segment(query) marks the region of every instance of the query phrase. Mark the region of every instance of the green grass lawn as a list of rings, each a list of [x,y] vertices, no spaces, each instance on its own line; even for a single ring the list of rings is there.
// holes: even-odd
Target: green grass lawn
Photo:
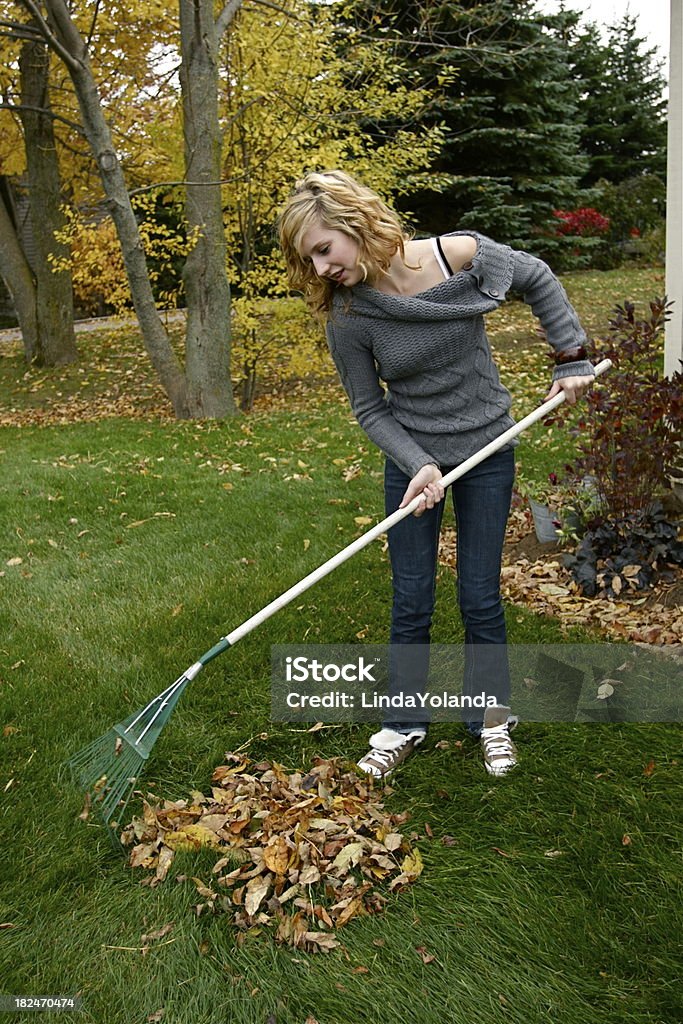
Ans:
[[[152,890],[113,851],[97,819],[78,820],[84,799],[59,769],[63,760],[164,688],[212,644],[359,534],[354,517],[381,518],[381,462],[353,422],[337,391],[221,425],[117,418],[58,426],[0,428],[0,807],[4,853],[0,870],[0,991],[22,995],[82,994],[84,1023],[113,1024],[159,1020],[173,1024],[306,1024],[355,1024],[363,1021],[544,1024],[670,1024],[681,1017],[678,942],[681,932],[681,741],[677,725],[519,725],[522,765],[511,777],[494,781],[484,772],[478,750],[455,725],[434,726],[422,751],[398,774],[386,796],[387,807],[412,815],[405,830],[424,857],[425,871],[407,891],[390,897],[386,914],[355,919],[340,931],[341,948],[317,956],[275,944],[267,928],[240,943],[224,915],[196,917],[194,884],[170,879]],[[270,719],[270,646],[277,643],[385,642],[390,591],[386,554],[376,542],[206,668],[189,688],[157,744],[144,774],[144,788],[172,800],[209,787],[212,769],[245,741],[253,759],[275,759],[289,768],[307,767],[314,756],[358,756],[369,729],[343,725],[312,734]],[[509,606],[510,639],[514,643],[564,642],[558,623]],[[566,454],[565,441],[543,431],[519,449],[524,472],[532,475]],[[512,382],[519,414],[542,398],[544,364],[540,352]],[[435,638],[444,643],[463,639],[447,571],[442,572]],[[0,385],[16,408],[23,401],[9,362]],[[499,356],[513,376],[518,355],[500,327]],[[141,937],[172,922],[173,929],[143,955]],[[205,856],[177,861],[187,876],[206,872]]]

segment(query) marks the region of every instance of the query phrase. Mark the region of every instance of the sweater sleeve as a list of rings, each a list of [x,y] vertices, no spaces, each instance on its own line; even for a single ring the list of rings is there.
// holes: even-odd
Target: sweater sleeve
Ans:
[[[512,250],[513,262],[511,288],[522,293],[525,302],[529,305],[545,331],[549,343],[558,354],[587,345],[587,337],[561,283],[545,262],[525,252]],[[564,363],[555,367],[553,374],[553,380],[574,375],[593,375],[593,367],[588,359]]]
[[[373,354],[368,345],[364,343],[359,330],[329,322],[326,331],[329,348],[354,414],[364,432],[399,468],[411,478],[426,464],[439,465],[437,461],[422,448],[393,416],[380,382]]]

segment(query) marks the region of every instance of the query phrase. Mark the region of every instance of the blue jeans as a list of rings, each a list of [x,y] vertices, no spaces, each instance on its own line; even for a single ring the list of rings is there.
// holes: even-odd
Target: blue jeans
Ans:
[[[495,695],[498,704],[508,705],[510,695],[510,679],[506,645],[506,629],[500,590],[501,559],[514,479],[514,454],[512,449],[505,449],[491,456],[459,479],[449,488],[453,500],[457,532],[457,597],[465,631],[465,663],[463,693],[471,696],[483,692]],[[388,534],[393,583],[393,599],[390,640],[391,646],[389,696],[406,689],[422,691],[426,687],[429,668],[428,647],[434,606],[439,535],[446,499],[419,517],[409,516],[391,529]],[[387,516],[397,508],[410,480],[390,459],[385,464],[385,503]],[[404,732],[426,728],[425,721],[385,721],[382,726]],[[479,736],[483,722],[471,721],[466,725],[472,735]],[[399,650],[399,645],[420,645],[413,650]],[[441,467],[444,475],[453,467]]]

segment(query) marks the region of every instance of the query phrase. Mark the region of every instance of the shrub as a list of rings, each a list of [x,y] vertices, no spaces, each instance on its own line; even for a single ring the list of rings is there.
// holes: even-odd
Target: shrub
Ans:
[[[253,406],[258,380],[264,378],[276,383],[303,378],[309,375],[323,375],[332,372],[333,368],[321,330],[311,317],[303,300],[297,297],[270,299],[243,295],[232,302],[233,326],[232,357],[233,372],[239,377],[240,408],[247,413]]]
[[[582,207],[572,211],[555,210],[554,215],[559,221],[557,233],[561,235],[569,235],[583,237],[600,237],[606,235],[610,227],[610,219],[591,207]]]
[[[587,530],[575,554],[566,560],[580,586],[589,596],[599,590],[611,597],[625,586],[649,586],[667,570],[665,565],[683,562],[683,546],[677,542],[677,526],[668,521],[657,498],[667,489],[676,470],[683,438],[683,374],[679,371],[667,379],[662,372],[661,336],[670,310],[664,298],[650,302],[650,317],[638,320],[631,302],[618,307],[610,324],[611,340],[598,358],[610,357],[614,365],[601,387],[590,392],[585,403],[586,414],[575,428],[580,456],[572,468],[577,479],[589,478],[593,482],[599,499],[600,512],[586,524]]]

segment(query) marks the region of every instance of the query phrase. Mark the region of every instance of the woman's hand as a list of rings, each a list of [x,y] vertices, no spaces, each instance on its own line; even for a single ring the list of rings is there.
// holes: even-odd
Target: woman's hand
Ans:
[[[427,509],[433,508],[444,497],[444,489],[441,483],[442,475],[438,467],[431,463],[421,468],[411,481],[398,508],[405,508],[416,496],[421,495],[424,502],[415,510],[414,515],[419,517]]]
[[[596,378],[592,375],[570,376],[559,379],[554,381],[550,390],[543,401],[547,402],[562,391],[565,393],[567,402],[571,405],[575,405],[577,401],[593,383]]]

